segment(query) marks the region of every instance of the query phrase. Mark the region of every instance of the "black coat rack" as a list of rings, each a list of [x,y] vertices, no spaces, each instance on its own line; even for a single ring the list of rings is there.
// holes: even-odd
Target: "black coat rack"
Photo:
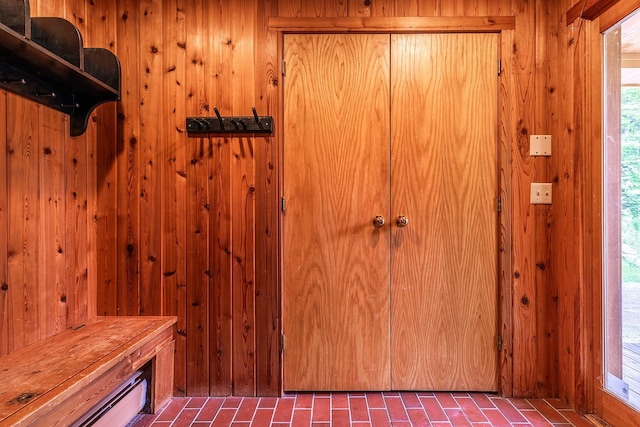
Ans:
[[[201,134],[206,133],[230,134],[245,133],[273,133],[273,118],[270,116],[259,116],[255,107],[252,107],[253,116],[229,116],[225,117],[221,116],[219,110],[215,106],[214,111],[217,117],[186,117],[186,127],[187,133]]]

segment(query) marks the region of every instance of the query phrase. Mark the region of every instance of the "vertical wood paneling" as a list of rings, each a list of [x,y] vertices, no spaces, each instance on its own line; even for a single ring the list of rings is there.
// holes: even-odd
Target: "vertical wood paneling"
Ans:
[[[9,345],[8,341],[9,331],[13,323],[9,321],[8,270],[7,261],[8,229],[8,192],[7,183],[8,179],[7,156],[7,148],[0,151],[0,356],[7,354]],[[4,147],[8,148],[7,139],[7,99],[6,92],[0,90],[0,143]]]
[[[64,245],[59,255],[65,257],[65,276],[60,285],[65,292],[58,292],[59,304],[66,309],[66,319],[67,327],[83,323],[88,317],[88,250],[87,207],[88,203],[87,160],[87,149],[89,142],[96,136],[89,131],[80,136],[72,138],[68,135],[68,119],[63,114],[57,113],[59,120],[64,120],[56,132],[64,142],[64,207],[65,214]],[[79,0],[56,0],[56,14],[64,17],[75,25],[83,36],[84,43],[87,47],[88,40],[83,35],[88,32],[86,14],[86,2]],[[57,114],[52,111],[52,115]]]
[[[308,17],[325,17],[325,0],[311,0],[313,1],[306,0],[302,0],[301,16]],[[332,0],[327,0],[328,2],[332,2]]]
[[[140,244],[139,260],[140,270],[140,306],[138,312],[143,315],[160,315],[163,310],[163,290],[161,278],[162,198],[160,151],[163,146],[163,140],[165,133],[160,131],[159,120],[162,111],[163,91],[163,38],[162,33],[163,25],[161,1],[155,0],[143,0],[139,5],[140,27],[145,30],[140,32],[139,70],[140,88],[140,166],[140,188],[139,192],[140,204],[139,214]]]
[[[41,221],[39,225],[41,229],[39,258],[43,268],[40,273],[41,299],[41,320],[43,337],[51,335],[64,329],[67,305],[66,288],[69,284],[64,276],[65,272],[66,247],[65,236],[66,198],[60,196],[65,192],[65,175],[62,164],[65,158],[65,136],[64,132],[66,121],[64,115],[53,110],[41,106],[39,110],[39,128],[44,130],[43,134],[48,136],[47,140],[42,141],[40,156],[40,205]],[[48,2],[38,2],[37,13],[41,16],[66,16],[64,0],[55,0]],[[64,302],[60,301],[64,295]],[[48,174],[54,178],[49,179]]]
[[[525,0],[513,0],[513,12],[518,21],[514,37],[512,51],[514,92],[510,104],[513,119],[511,133],[513,151],[512,166],[512,211],[513,219],[512,266],[513,283],[513,396],[533,396],[535,392],[537,357],[537,296],[535,278],[535,261],[534,257],[536,230],[536,210],[546,209],[531,206],[529,200],[529,188],[534,176],[533,166],[529,154],[529,136],[532,132],[535,121],[535,100],[532,95],[535,91],[535,5]]]
[[[116,4],[117,16],[117,55],[128,59],[121,62],[122,101],[118,105],[118,151],[123,150],[118,160],[117,179],[117,250],[115,254],[117,262],[117,314],[122,315],[135,315],[139,313],[140,294],[139,271],[140,258],[139,235],[140,220],[139,215],[140,206],[139,199],[140,184],[139,111],[140,98],[139,63],[139,17],[138,2],[131,0],[118,0]]]
[[[367,17],[371,16],[371,1],[361,0],[348,0],[348,16],[353,17]],[[285,15],[281,15],[279,12],[279,16],[287,16]]]
[[[95,198],[91,202],[93,209],[93,225],[96,235],[95,261],[96,267],[95,278],[95,292],[97,301],[96,314],[101,315],[117,315],[117,264],[115,255],[117,250],[117,172],[120,167],[117,163],[117,144],[118,138],[115,131],[117,108],[115,104],[108,104],[98,108],[92,126],[95,126],[96,141],[89,173],[91,177],[89,181]]]
[[[39,179],[38,175],[40,153],[38,121],[39,109],[37,105],[18,97],[9,95],[7,109],[13,113],[7,122],[7,164],[8,212],[9,216],[7,257],[8,261],[8,284],[9,306],[8,315],[13,327],[8,330],[9,352],[40,340],[42,327],[39,321],[41,285],[39,281],[38,268],[39,197],[38,190]]]
[[[230,394],[277,394],[280,388],[278,249],[278,149],[275,138],[185,137],[184,118],[188,115],[212,115],[211,107],[217,104],[223,114],[249,115],[251,106],[278,119],[279,74],[277,34],[266,32],[266,16],[430,16],[517,15],[517,30],[503,33],[502,52],[505,74],[501,78],[501,151],[503,170],[501,182],[506,207],[512,208],[512,223],[503,222],[503,284],[502,304],[504,345],[501,370],[503,393],[524,396],[557,393],[567,401],[580,401],[582,366],[576,355],[583,346],[580,286],[584,286],[574,254],[587,243],[578,239],[581,187],[577,166],[583,159],[575,132],[585,120],[596,120],[600,116],[572,110],[571,69],[588,70],[588,48],[571,50],[571,31],[559,20],[571,0],[555,5],[523,0],[372,0],[368,6],[364,0],[258,0],[206,2],[202,0],[87,2],[80,0],[31,0],[33,14],[64,16],[80,27],[87,45],[112,48],[122,61],[122,103],[111,103],[97,109],[85,137],[69,139],[67,118],[11,95],[0,96],[0,129],[6,129],[5,175],[0,180],[0,230],[0,255],[6,245],[5,279],[0,266],[0,281],[7,285],[0,293],[0,355],[93,314],[177,314],[176,394]],[[550,161],[528,158],[529,134],[551,132],[561,148]],[[529,205],[529,183],[558,178],[552,210]],[[576,92],[585,90],[595,71],[576,77]],[[63,155],[44,154],[43,149],[53,143]],[[564,50],[573,53],[573,64],[563,65]],[[594,43],[596,30],[584,36],[583,44]],[[58,238],[63,253],[49,253]],[[44,170],[59,171],[50,183]],[[59,318],[58,326],[47,327],[51,318]],[[64,210],[50,208],[58,199]],[[508,335],[511,314],[514,336]]]
[[[41,107],[39,111],[39,118],[40,128],[48,137],[33,154],[36,159],[40,159],[39,165],[40,169],[38,174],[40,182],[35,184],[36,188],[40,188],[39,195],[40,208],[39,216],[41,220],[39,224],[39,261],[42,267],[41,273],[38,279],[40,283],[39,301],[42,330],[43,336],[48,336],[65,329],[67,313],[67,286],[72,286],[74,282],[67,281],[65,263],[67,259],[66,248],[66,226],[65,168],[65,138],[64,129],[65,123],[64,116],[52,109]]]
[[[277,138],[256,138],[255,145],[255,205],[256,219],[255,226],[256,240],[255,247],[256,277],[255,281],[256,297],[256,395],[279,395],[280,363],[279,338],[280,333],[278,263],[278,225],[279,213],[277,203],[272,203],[278,199],[278,171],[277,167],[278,151],[276,145]],[[275,16],[277,12],[276,1],[268,0],[259,0],[255,40],[256,52],[264,52],[256,57],[255,71],[256,105],[259,114],[276,115],[278,110],[278,94],[277,90],[278,72],[277,60],[278,44],[277,34],[266,29],[266,21],[269,16]],[[336,12],[339,6],[346,6],[346,2],[336,2]]]
[[[70,284],[65,278],[67,257],[66,252],[66,209],[64,160],[65,156],[65,136],[64,131],[67,121],[63,114],[40,105],[36,123],[47,138],[43,140],[34,155],[40,157],[37,189],[39,189],[39,220],[35,224],[39,229],[38,253],[36,257],[39,263],[39,302],[41,338],[51,335],[64,329],[67,321],[68,301],[73,305],[74,296],[72,288],[67,298],[67,288]],[[48,2],[38,1],[31,5],[32,16],[57,16],[66,17],[65,0],[53,0]]]
[[[168,128],[163,151],[163,222],[163,249],[162,266],[165,298],[163,314],[178,316],[177,325],[175,360],[174,396],[185,396],[187,392],[187,377],[186,332],[187,328],[186,309],[186,189],[186,150],[189,143],[186,137],[184,121],[186,114],[186,42],[185,5],[183,0],[163,1],[164,47],[163,51],[164,71],[163,80],[164,86],[163,117],[167,117]]]
[[[187,170],[187,235],[186,240],[187,248],[187,331],[186,349],[187,359],[187,393],[191,396],[203,396],[209,394],[209,326],[208,322],[209,276],[207,249],[208,231],[207,202],[207,175],[203,172],[207,167],[209,144],[209,138],[195,138],[189,140],[189,164]]]
[[[89,235],[87,227],[88,181],[87,136],[69,138],[68,118],[63,114],[10,95],[3,95],[3,139],[6,145],[1,186],[4,190],[5,203],[2,207],[2,216],[6,228],[3,238],[5,266],[2,282],[6,321],[2,330],[2,352],[11,351],[86,320],[95,310],[95,287],[88,286],[88,242],[94,237]],[[83,34],[86,30],[85,2],[77,0],[31,1],[32,16],[56,16],[65,17],[75,24]]]
[[[465,16],[465,10],[464,8],[465,4],[465,0],[440,0],[441,7],[440,5],[441,11],[441,16]]]
[[[490,0],[465,0],[465,16],[488,16],[489,4]]]
[[[233,326],[233,381],[235,394],[251,396],[255,394],[255,212],[255,180],[254,159],[255,139],[250,136],[232,139],[231,152],[231,184],[233,201],[231,209],[232,215],[232,242],[233,268],[232,272]],[[236,115],[250,114],[251,108],[255,103],[254,76],[254,39],[256,20],[256,0],[243,0],[242,7],[233,9],[231,23],[231,41],[236,46],[231,57],[233,94],[233,110]],[[242,10],[254,12],[244,14]]]
[[[487,0],[487,15],[492,16],[498,16],[507,15],[510,13],[511,5],[511,0]]]
[[[108,103],[98,107],[91,117],[87,135],[87,157],[88,225],[89,235],[88,250],[90,254],[88,262],[88,315],[115,315],[117,307],[117,269],[116,264],[117,240],[117,216],[116,209],[118,140],[116,130],[117,103]],[[101,46],[114,51],[115,47],[117,12],[115,2],[88,2],[86,6],[86,20],[90,23],[83,34],[87,46]]]
[[[255,373],[255,261],[253,255],[254,247],[255,193],[253,164],[254,150],[254,138],[234,138],[231,147],[231,176],[232,180],[231,185],[233,197],[232,212],[232,226],[233,268],[232,272],[233,306],[233,358],[234,364],[233,375],[234,393],[238,395],[253,395],[255,391],[254,379]]]
[[[65,239],[66,269],[64,282],[66,283],[66,294],[60,296],[60,303],[66,303],[67,317],[67,327],[83,323],[90,315],[89,303],[95,308],[95,297],[89,298],[88,263],[89,250],[88,209],[88,181],[87,177],[88,165],[88,151],[89,141],[95,140],[96,134],[93,126],[90,131],[79,137],[67,137],[65,145],[65,187],[64,191],[66,216]],[[68,121],[65,121],[61,132],[63,136],[67,133]],[[92,289],[96,281],[92,281]]]
[[[418,0],[418,16],[423,16],[427,17],[432,16],[440,16],[441,12],[440,11],[440,0]]]
[[[186,197],[187,205],[186,217],[187,233],[186,237],[187,253],[187,311],[186,315],[187,319],[187,394],[194,396],[208,395],[209,391],[209,332],[208,311],[210,274],[208,255],[208,210],[210,206],[208,198],[208,184],[209,138],[201,136],[188,139],[188,156]],[[209,102],[206,89],[209,79],[205,75],[205,63],[211,59],[207,56],[209,42],[204,0],[190,0],[186,3],[187,55],[188,62],[186,74],[187,94],[187,115],[207,115]]]
[[[396,1],[394,15],[399,17],[404,16],[419,16],[418,9],[419,5],[417,0],[407,0],[405,1]]]
[[[586,326],[602,318],[602,306],[595,312],[585,305],[587,275],[595,269],[599,274],[588,279],[600,282],[600,265],[584,268],[583,263],[588,262],[598,263],[593,255],[603,250],[593,242],[584,240],[583,227],[584,212],[600,215],[601,204],[584,197],[583,188],[594,194],[593,182],[587,178],[593,174],[600,180],[596,192],[599,196],[602,176],[599,172],[602,165],[592,163],[601,159],[601,141],[599,121],[601,116],[601,86],[593,83],[601,81],[601,64],[600,60],[601,38],[596,26],[588,22],[581,23],[578,31],[562,23],[560,44],[562,56],[573,61],[557,61],[566,64],[561,85],[563,96],[567,100],[562,106],[567,116],[567,123],[560,123],[556,131],[563,138],[557,146],[561,152],[552,157],[553,174],[559,194],[558,202],[554,206],[554,227],[552,231],[552,282],[557,284],[559,295],[559,334],[558,338],[559,368],[563,373],[559,378],[559,398],[577,407],[585,408],[586,389],[590,389],[593,397],[594,383],[588,384],[584,382],[589,376],[585,370],[586,366],[584,354],[588,346],[600,354],[599,346],[586,342]],[[597,66],[593,62],[594,50],[597,58]],[[597,250],[592,252],[584,252],[587,247]],[[593,234],[598,235],[601,231],[599,226]],[[571,6],[565,0],[564,7]]]
[[[536,334],[537,338],[536,396],[557,395],[557,352],[557,332],[558,318],[557,311],[558,291],[550,281],[550,272],[551,206],[535,206],[534,245],[535,277],[537,312]],[[551,62],[554,58],[552,52],[558,41],[558,23],[551,16],[559,16],[556,3],[536,3],[535,38],[535,106],[533,127],[530,134],[550,134],[554,128],[554,118],[546,113],[550,106],[557,106],[558,98],[555,92],[553,78],[558,75],[556,68],[551,66]],[[532,180],[536,182],[551,182],[549,174],[549,159],[545,157],[531,157],[534,173]]]
[[[257,17],[247,24],[246,11],[255,9],[255,4],[226,1],[205,7],[201,2],[192,1],[175,6],[162,2],[163,14],[184,14],[184,25],[175,17],[176,29],[164,24],[164,105],[158,127],[176,136],[175,146],[167,142],[164,157],[170,166],[162,172],[163,189],[174,187],[164,195],[174,201],[165,203],[162,229],[170,232],[164,236],[162,268],[167,299],[164,304],[166,314],[178,314],[183,325],[177,345],[177,389],[181,377],[185,378],[183,392],[190,394],[204,393],[207,380],[210,394],[225,394],[232,381],[224,376],[233,372],[235,393],[250,394],[265,379],[266,383],[279,355],[277,351],[278,296],[275,252],[277,239],[269,240],[268,223],[277,228],[277,192],[265,193],[274,183],[268,174],[274,174],[276,150],[267,141],[235,138],[208,139],[189,137],[181,144],[179,129],[184,126],[184,115],[212,115],[205,107],[218,105],[224,114],[247,114],[254,104],[276,105],[277,59],[270,59],[277,51],[276,39],[261,46],[266,7],[258,4]],[[325,1],[321,3],[283,0],[271,3],[272,10],[280,16],[298,16],[337,15],[343,10],[350,16],[379,16],[415,13],[426,16],[495,13],[511,14],[510,0],[440,2],[432,0],[408,1],[376,1],[367,6],[364,1]],[[534,110],[533,92],[528,89],[538,83],[528,78],[535,68],[532,52],[527,58],[527,47],[533,45],[535,8],[528,6],[520,12],[529,23],[514,37],[523,43],[518,59],[513,61],[512,93],[521,105],[514,108],[511,98],[504,96],[509,105],[505,111],[516,113],[507,126],[508,141],[513,141],[518,153],[523,140],[528,142],[528,136],[518,133],[525,127],[520,119],[532,120],[530,112]],[[530,230],[520,248],[511,255],[519,263],[524,259],[532,274],[519,280],[535,292],[535,250],[528,197],[528,183],[532,178],[522,171],[513,174],[513,185],[518,186],[523,203],[518,204],[524,224],[514,220],[515,232]],[[535,348],[537,312],[532,298],[531,315],[522,321],[533,329],[525,334],[529,339],[516,355],[530,375],[523,379],[524,387],[534,391],[537,356],[533,357],[527,351]],[[204,242],[193,232],[203,223],[201,206],[208,207],[208,242]],[[127,49],[119,36],[118,51],[123,63],[140,61],[134,49]],[[201,269],[210,273],[208,308],[199,306],[198,299],[206,294]],[[118,157],[118,169],[128,168],[131,161],[125,153],[123,137]],[[201,321],[208,318],[208,340],[202,338]],[[119,206],[118,224],[125,220],[128,207]],[[186,51],[177,42],[174,48],[167,48],[167,40],[182,40]],[[504,56],[512,57],[512,44],[505,41]],[[144,56],[143,35],[136,40],[140,54]],[[129,271],[135,265],[123,265],[120,257],[117,268]],[[271,66],[275,75],[266,79],[262,75]],[[181,376],[180,354],[184,355],[185,375]],[[253,149],[252,161],[244,163],[248,152],[248,146]],[[228,287],[232,282],[235,295],[232,305]],[[207,23],[198,21],[203,13],[210,17]],[[505,352],[505,365],[510,364],[509,353]],[[230,330],[232,323],[234,332],[232,349]],[[137,254],[140,263],[144,263],[144,255]],[[184,51],[184,59],[174,57]],[[208,364],[208,377],[202,364]],[[512,301],[519,301],[522,296],[514,296]],[[123,22],[118,13],[118,27]],[[199,56],[199,49],[209,54]],[[207,152],[210,143],[214,154]],[[253,186],[255,194],[247,193]],[[204,250],[208,261],[202,260]],[[141,287],[148,286],[142,278]]]
[[[389,16],[390,17],[394,16],[395,4],[394,0],[370,0],[371,16],[374,17],[385,17]]]
[[[87,281],[86,301],[79,300],[79,304],[85,303],[88,319],[97,315],[115,315],[117,302],[115,253],[116,253],[116,178],[115,174],[116,146],[115,121],[117,107],[115,103],[108,103],[97,108],[90,117],[86,133],[80,138],[73,139],[79,152],[84,143],[86,147],[86,225],[88,236],[86,243],[87,263],[86,283]],[[116,15],[115,2],[85,2],[83,37],[86,46],[100,46],[114,50],[115,46],[115,23]],[[82,253],[82,242],[78,241],[73,252],[79,257]]]
[[[325,16],[330,17],[344,17],[348,16],[348,6],[349,0],[337,0],[335,1],[328,1],[325,6],[326,10],[325,12]],[[260,16],[264,10],[265,16],[277,16],[277,11],[276,7],[277,3],[277,0],[266,1],[267,4],[273,4],[274,7],[269,9],[263,9],[260,5],[261,1],[258,1],[258,18],[260,21]],[[263,28],[267,27],[258,22],[257,28],[257,32],[260,32]]]
[[[233,316],[232,293],[232,265],[233,261],[231,229],[233,225],[231,208],[233,204],[231,170],[231,147],[233,139],[219,136],[212,136],[213,154],[210,164],[210,174],[212,178],[210,188],[212,207],[210,213],[210,260],[212,272],[210,302],[210,342],[211,346],[209,390],[211,395],[233,395],[233,346],[232,335]],[[232,59],[237,41],[231,31],[232,11],[231,0],[227,0],[221,10],[211,8],[209,12],[212,32],[210,50],[213,61],[210,65],[215,78],[210,88],[212,105],[216,106],[225,114],[230,114],[233,104],[232,92],[227,89],[232,85],[233,71]]]
[[[581,333],[581,326],[576,324],[582,303],[580,283],[581,279],[580,268],[581,264],[580,225],[581,221],[579,208],[582,203],[577,186],[581,152],[581,139],[572,138],[571,120],[569,129],[557,128],[555,133],[562,136],[561,143],[555,146],[559,149],[553,157],[554,163],[553,174],[554,190],[558,195],[554,210],[553,245],[561,249],[552,252],[553,258],[552,272],[554,276],[550,286],[557,286],[559,309],[558,322],[563,327],[559,330],[558,343],[558,355],[554,355],[564,378],[571,381],[573,387],[563,387],[561,398],[569,402],[575,402],[575,393],[578,380],[575,362],[581,359],[577,340]],[[586,76],[586,60],[582,58],[585,40],[581,39],[565,45],[578,54],[581,58],[574,57],[582,70],[576,74],[571,70],[565,70],[560,76],[569,75],[576,85],[590,85],[583,80]],[[586,118],[585,111],[581,108],[575,112],[573,102],[563,108],[569,115],[578,114]],[[567,80],[568,85],[564,87],[568,94],[572,94],[573,84]],[[574,248],[574,251],[567,251],[563,248]],[[571,57],[571,52],[565,52],[566,56]],[[561,25],[566,28],[563,21]]]
[[[232,196],[231,176],[230,172],[231,162],[231,140],[226,138],[213,138],[213,156],[210,164],[211,170],[211,197],[212,203],[210,237],[210,255],[212,270],[212,289],[210,301],[210,338],[211,348],[210,395],[229,395],[233,393],[232,382],[232,294],[231,290],[232,272],[231,212]]]
[[[68,314],[68,325],[72,326],[81,324],[87,319],[89,299],[88,290],[88,263],[89,245],[87,217],[88,213],[88,148],[95,139],[94,127],[88,127],[88,131],[78,137],[65,136],[65,200],[66,222],[65,237],[66,273],[64,281],[68,292],[60,298],[66,301]],[[83,37],[85,46],[89,46],[89,40],[84,35],[88,33],[87,20],[87,8],[88,2],[80,0],[66,0],[64,16],[78,28]],[[65,119],[65,124],[61,131],[62,135],[67,135],[68,119]]]
[[[277,0],[278,8],[278,16],[283,17],[297,17],[302,16],[302,11],[301,9],[303,0]]]

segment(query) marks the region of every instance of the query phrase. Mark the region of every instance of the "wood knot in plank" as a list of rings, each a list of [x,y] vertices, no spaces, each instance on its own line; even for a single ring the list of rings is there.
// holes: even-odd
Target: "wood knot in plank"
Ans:
[[[29,392],[21,394],[8,402],[9,405],[14,405],[18,404],[19,405],[27,403],[33,399],[38,396],[38,393],[30,393]]]

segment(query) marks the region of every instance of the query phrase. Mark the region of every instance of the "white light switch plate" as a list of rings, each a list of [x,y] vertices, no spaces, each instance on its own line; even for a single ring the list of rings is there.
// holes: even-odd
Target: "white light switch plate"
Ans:
[[[530,156],[551,156],[552,139],[551,135],[530,135]]]
[[[531,183],[531,197],[530,195],[531,204],[552,204],[552,183]]]

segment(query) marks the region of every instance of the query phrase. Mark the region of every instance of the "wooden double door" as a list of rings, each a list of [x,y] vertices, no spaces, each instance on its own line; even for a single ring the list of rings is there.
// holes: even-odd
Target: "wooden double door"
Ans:
[[[497,34],[305,34],[285,36],[283,192],[286,205],[283,222],[283,271],[284,389],[291,390],[460,390],[495,391],[498,387],[497,315],[498,291],[497,126],[498,38]]]

